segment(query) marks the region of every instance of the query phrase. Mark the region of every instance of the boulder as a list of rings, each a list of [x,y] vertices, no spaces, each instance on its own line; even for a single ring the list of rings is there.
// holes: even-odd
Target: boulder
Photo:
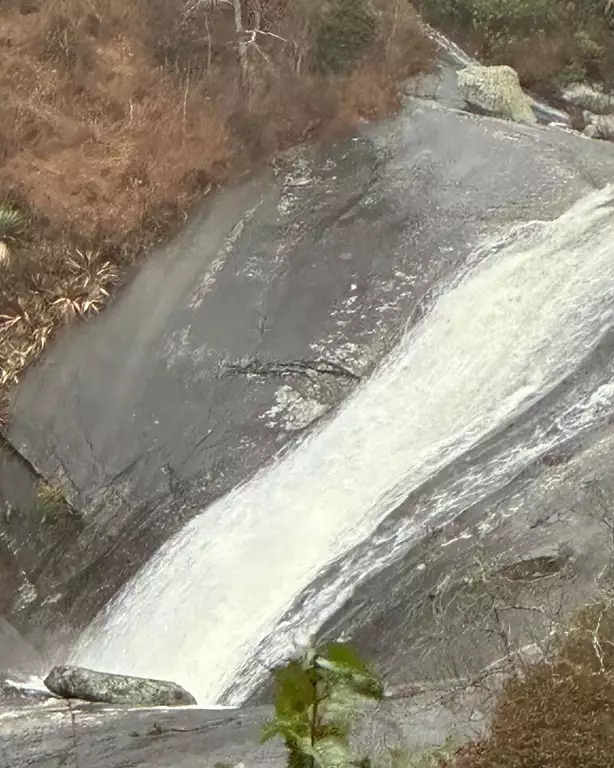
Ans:
[[[611,141],[614,141],[614,114],[606,115],[598,115],[585,113],[587,124],[583,132],[587,137]]]
[[[573,105],[597,114],[609,114],[614,112],[614,96],[584,83],[575,83],[563,91],[562,96],[565,101]]]
[[[55,666],[44,681],[47,688],[52,692],[64,698],[73,698],[93,702],[100,702],[141,707],[196,705],[196,700],[192,695],[179,685],[171,682],[99,672],[81,667]]]
[[[470,105],[478,108],[494,116],[512,120],[516,122],[532,124],[536,123],[537,119],[531,107],[531,102],[521,88],[518,76],[515,70],[508,66],[485,66],[473,64],[461,70],[457,75],[457,82],[463,98]]]

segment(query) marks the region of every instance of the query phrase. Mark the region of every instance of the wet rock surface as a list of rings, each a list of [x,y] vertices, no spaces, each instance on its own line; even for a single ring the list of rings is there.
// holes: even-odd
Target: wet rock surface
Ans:
[[[159,545],[215,499],[245,479],[341,403],[394,345],[406,326],[421,319],[441,280],[462,269],[476,242],[510,224],[559,215],[571,202],[614,177],[612,149],[556,130],[500,123],[415,99],[399,119],[341,143],[294,152],[260,176],[219,196],[170,244],[153,256],[105,314],[84,326],[70,329],[55,343],[44,361],[26,375],[13,406],[9,438],[28,460],[15,475],[2,475],[0,536],[8,554],[0,577],[11,583],[3,611],[41,645],[65,626],[69,633],[89,620]],[[324,634],[348,633],[362,649],[381,662],[392,683],[402,685],[428,675],[439,680],[447,664],[454,679],[470,678],[503,653],[490,622],[496,621],[491,591],[478,588],[485,573],[502,591],[517,563],[557,561],[560,545],[572,541],[573,554],[544,578],[516,581],[525,592],[502,592],[509,606],[531,598],[513,641],[523,643],[546,625],[532,620],[553,595],[564,595],[564,607],[575,605],[607,558],[607,550],[595,546],[602,523],[587,526],[585,517],[595,506],[589,499],[561,514],[559,489],[572,499],[587,467],[601,467],[607,479],[607,459],[595,464],[593,449],[612,455],[606,436],[590,433],[573,446],[569,461],[548,463],[537,455],[519,477],[494,478],[491,496],[464,503],[453,523],[407,540],[406,551],[381,572],[361,580],[354,596],[323,629]],[[419,505],[435,503],[442,488],[455,487],[476,462],[486,463],[554,413],[560,400],[501,435],[409,497],[369,542],[345,558],[353,566],[403,531]],[[93,726],[96,713],[83,714],[84,744],[92,746],[90,765],[100,764],[111,742],[114,765],[163,764],[153,718],[147,714],[148,743],[134,741],[138,727]],[[52,528],[37,522],[36,484],[39,472],[60,482],[82,518],[54,521]],[[176,765],[197,765],[193,752],[205,747],[172,728],[164,738]],[[234,715],[204,729],[207,744],[243,743]],[[52,766],[73,736],[71,713],[63,713],[58,746],[38,745]],[[611,355],[605,347],[596,365],[607,379]],[[338,563],[319,580],[323,586],[333,580]],[[15,754],[27,739],[15,732]],[[469,621],[466,604],[481,606]],[[191,719],[185,727],[204,728]]]
[[[23,671],[36,672],[40,670],[42,662],[38,652],[17,630],[13,625],[0,615],[0,680],[2,676],[2,671]]]
[[[105,673],[78,667],[58,666],[53,668],[44,680],[45,686],[53,693],[68,699],[78,699],[91,702],[99,702],[140,707],[171,706],[189,706],[197,704],[195,698],[181,686],[171,682]]]
[[[520,648],[540,658],[546,655],[553,637],[574,610],[609,593],[614,573],[611,500],[614,496],[614,477],[610,469],[614,446],[614,435],[607,424],[569,444],[573,455],[566,463],[549,466],[539,457],[488,496],[460,509],[454,522],[438,527],[437,522],[417,540],[407,542],[406,554],[372,577],[367,579],[323,629],[322,636],[335,636],[341,631],[368,655],[377,658],[390,685],[408,685],[417,679],[439,680],[446,674],[457,681],[480,682],[494,663],[513,662]],[[414,515],[418,504],[436,501],[426,488],[420,493],[409,499],[373,538],[382,540]],[[485,455],[493,462],[492,444]],[[360,563],[359,552],[347,555]]]
[[[2,526],[2,537],[18,554],[18,565],[34,587],[29,602],[9,605],[8,615],[29,626],[77,626],[90,619],[155,549],[208,503],[250,475],[295,436],[336,407],[394,344],[407,323],[418,321],[431,299],[430,286],[460,268],[478,238],[523,219],[556,216],[577,197],[611,178],[614,154],[563,132],[502,124],[444,109],[433,103],[417,100],[394,122],[341,144],[303,150],[251,182],[222,194],[171,244],[150,259],[108,312],[58,339],[43,362],[26,375],[13,406],[9,437],[41,474],[58,479],[83,518],[65,521],[66,529],[47,549],[48,557],[30,562],[22,550],[28,502]],[[34,553],[41,547],[28,534]]]

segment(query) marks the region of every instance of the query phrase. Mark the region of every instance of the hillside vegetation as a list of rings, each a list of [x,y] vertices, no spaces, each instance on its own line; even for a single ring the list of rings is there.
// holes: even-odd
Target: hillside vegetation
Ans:
[[[557,93],[559,88],[573,82],[586,80],[612,87],[614,83],[614,4],[604,0],[421,0],[419,7],[425,18],[487,64],[508,64],[518,71],[522,86],[549,97]]]
[[[264,161],[274,153],[300,142],[350,131],[361,119],[372,119],[397,109],[401,84],[409,76],[430,66],[434,47],[422,34],[409,4],[397,0],[187,0],[0,0],[0,159],[0,389],[3,396],[63,323],[101,308],[136,256],[182,223],[193,202],[229,178]]]

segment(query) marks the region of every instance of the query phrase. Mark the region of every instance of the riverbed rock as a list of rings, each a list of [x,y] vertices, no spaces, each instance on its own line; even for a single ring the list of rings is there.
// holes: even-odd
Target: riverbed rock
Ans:
[[[562,92],[562,96],[565,101],[572,105],[577,106],[592,113],[606,115],[614,112],[614,95],[607,93],[600,89],[591,86],[585,83],[574,83]]]
[[[280,738],[261,743],[262,727],[273,714],[272,707],[244,707],[239,710],[203,709],[94,709],[89,705],[58,703],[7,713],[2,720],[2,748],[6,765],[15,768],[74,766],[81,768],[125,768],[132,765],[153,768],[208,768],[216,765],[276,768],[287,766],[286,750]],[[369,755],[377,765],[389,764],[389,745],[402,745],[417,755],[443,743],[451,734],[457,744],[482,732],[492,695],[485,704],[483,694],[475,688],[457,691],[445,683],[391,699],[368,703],[362,713],[356,712],[350,739],[357,755]],[[448,707],[442,707],[440,702],[444,696]]]
[[[64,698],[73,698],[93,702],[101,702],[142,707],[163,706],[180,706],[193,705],[197,703],[194,697],[179,685],[171,682],[99,672],[81,667],[58,666],[53,668],[44,681],[49,690]]]
[[[591,138],[600,139],[610,141],[614,141],[614,114],[604,115],[596,114],[592,114],[585,112],[585,117],[587,124],[583,132],[587,136]]]
[[[485,111],[494,116],[512,120],[516,122],[531,124],[537,123],[537,119],[532,109],[528,98],[521,88],[517,72],[509,66],[485,66],[472,64],[459,72],[457,76],[458,84],[463,97],[468,104]]]

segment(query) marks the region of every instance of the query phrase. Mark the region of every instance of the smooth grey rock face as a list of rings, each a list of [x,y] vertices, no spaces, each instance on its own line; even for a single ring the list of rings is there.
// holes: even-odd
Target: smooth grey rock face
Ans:
[[[182,706],[193,705],[197,703],[193,696],[180,686],[171,682],[105,673],[79,667],[58,666],[53,668],[44,681],[49,690],[64,698],[74,698],[92,702],[102,702],[143,707],[164,706]]]
[[[37,652],[17,630],[13,625],[0,614],[0,678],[3,672],[10,673],[21,670],[38,671],[42,662]]]
[[[466,102],[486,111],[494,116],[509,119],[519,123],[535,124],[537,119],[531,108],[530,100],[523,91],[520,85],[518,75],[510,66],[494,66],[470,65],[459,72],[457,76],[459,88]]]

